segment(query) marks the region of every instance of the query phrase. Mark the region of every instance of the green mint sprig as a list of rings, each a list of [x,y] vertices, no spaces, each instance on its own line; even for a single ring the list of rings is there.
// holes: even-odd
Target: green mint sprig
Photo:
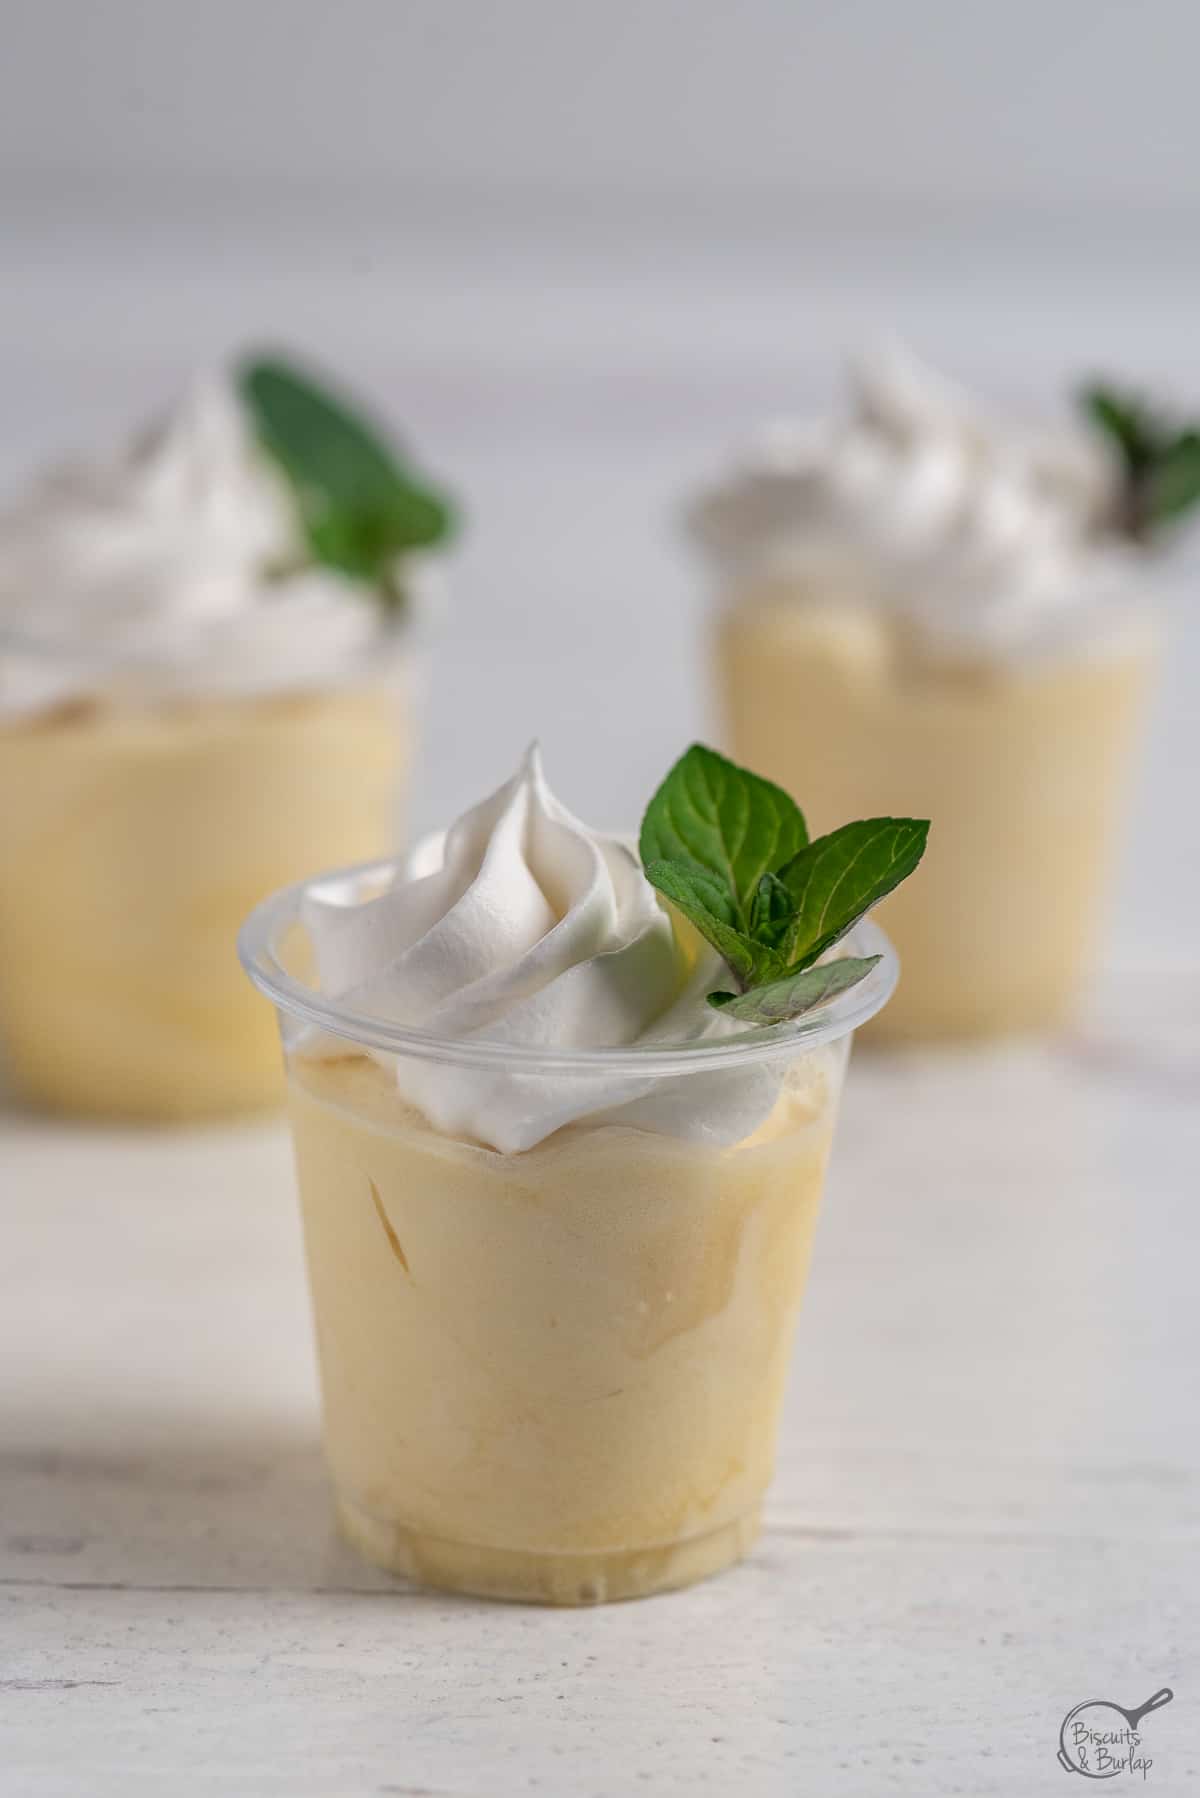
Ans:
[[[382,430],[295,366],[275,355],[247,359],[236,372],[238,389],[262,448],[282,470],[295,499],[311,560],[373,587],[385,603],[395,606],[404,602],[399,562],[406,553],[430,547],[451,537],[457,525],[454,510],[447,497],[427,484]]]
[[[1083,388],[1078,398],[1085,416],[1109,441],[1118,455],[1122,478],[1112,520],[1113,527],[1136,542],[1145,544],[1160,535],[1200,502],[1200,427],[1173,422],[1164,412],[1136,394],[1096,382]]]
[[[747,1022],[772,1023],[800,1016],[865,978],[880,957],[844,958],[818,966],[818,962],[870,909],[914,870],[923,854],[929,826],[922,820],[882,818],[852,823],[810,842],[802,811],[782,789],[697,743],[675,764],[649,803],[642,823],[639,850],[647,878],[724,958],[739,991],[710,993],[709,1003]]]

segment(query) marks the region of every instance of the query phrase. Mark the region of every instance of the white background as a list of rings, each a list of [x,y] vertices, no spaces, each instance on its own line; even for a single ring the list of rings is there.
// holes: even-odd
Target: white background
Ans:
[[[273,200],[281,190],[432,203],[440,196],[600,197],[611,203],[683,203],[695,212],[778,199],[836,215],[844,201],[882,219],[896,208],[1079,215],[1120,226],[1131,214],[1192,221],[1200,130],[1193,98],[1200,24],[1189,0],[1013,0],[1001,9],[947,0],[843,0],[836,7],[797,0],[509,0],[497,7],[480,0],[209,0],[203,8],[173,0],[45,0],[8,9],[0,153],[54,191],[110,197],[115,183],[174,194],[184,180],[220,209],[222,184]]]
[[[194,367],[266,338],[309,350],[375,390],[467,500],[472,521],[437,659],[416,825],[435,822],[481,792],[539,731],[562,796],[596,821],[627,822],[686,735],[708,728],[696,635],[699,587],[673,529],[678,493],[762,414],[828,399],[844,349],[891,329],[1014,412],[1052,414],[1081,373],[1110,368],[1200,403],[1196,241],[1200,122],[1193,96],[1200,14],[1187,0],[1020,0],[1005,7],[848,0],[836,7],[785,0],[507,0],[503,7],[460,0],[210,0],[203,8],[167,0],[42,0],[8,8],[0,83],[0,479],[76,442],[101,442],[168,397]],[[1126,961],[1192,959],[1200,874],[1192,817],[1200,627],[1187,560],[1167,571],[1174,638],[1115,922],[1115,952]]]

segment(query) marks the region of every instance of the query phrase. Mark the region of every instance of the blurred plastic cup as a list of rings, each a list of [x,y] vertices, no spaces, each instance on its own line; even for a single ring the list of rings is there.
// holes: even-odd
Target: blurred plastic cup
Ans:
[[[851,817],[898,815],[933,819],[928,851],[917,874],[884,902],[879,912],[907,973],[897,1001],[869,1028],[871,1038],[926,1040],[983,1037],[1056,1027],[1070,1017],[1090,971],[1158,653],[1158,621],[1149,613],[1128,612],[1083,640],[1012,661],[924,665],[913,662],[879,610],[813,583],[781,579],[743,583],[724,596],[711,629],[712,668],[730,754],[805,798],[811,828],[822,832]]]
[[[328,683],[312,690],[150,702],[154,670],[96,667],[93,698],[0,724],[0,1041],[8,1077],[24,1100],[58,1112],[149,1121],[200,1119],[278,1104],[284,1096],[271,1012],[242,980],[236,957],[237,929],[252,904],[315,865],[389,853],[399,840],[398,810],[410,758],[409,646],[402,632],[389,650],[351,668],[330,670]],[[47,655],[45,648],[8,640],[0,654]]]

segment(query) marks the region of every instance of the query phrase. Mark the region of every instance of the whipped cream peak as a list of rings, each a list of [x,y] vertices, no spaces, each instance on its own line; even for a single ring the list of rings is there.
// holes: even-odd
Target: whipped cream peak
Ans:
[[[69,502],[91,511],[97,524],[128,522],[131,511],[144,531],[157,539],[160,548],[174,551],[181,529],[193,534],[202,565],[232,557],[265,565],[294,551],[299,526],[286,485],[251,439],[238,400],[226,383],[206,374],[192,379],[177,405],[137,431],[129,443],[105,461],[72,461],[49,473],[39,489],[44,507]],[[135,543],[135,558],[146,553]]]
[[[534,744],[511,779],[440,834],[419,845],[384,892],[357,901],[353,879],[310,888],[302,908],[322,993],[355,1012],[448,1038],[535,1046],[549,1051],[619,1049],[724,1037],[737,1028],[705,1003],[723,964],[706,948],[698,962],[685,950],[628,842],[589,830],[550,791]],[[581,1117],[720,1142],[741,1140],[767,1116],[779,1092],[779,1069],[761,1064],[737,1072],[697,1073],[656,1081],[629,1071],[529,1072],[469,1068],[435,1060],[371,1051],[395,1072],[399,1092],[439,1130],[506,1152],[519,1152]],[[345,1054],[344,1042],[315,1034],[305,1046],[310,1055]]]
[[[332,570],[307,566],[301,524],[285,480],[261,450],[235,392],[226,380],[207,376],[193,382],[176,407],[108,456],[74,460],[49,471],[0,513],[0,718],[26,715],[83,696],[128,694],[142,698],[267,691],[322,684],[385,641],[390,631],[382,609],[367,592]]]
[[[1082,437],[1038,438],[992,427],[977,416],[966,393],[895,348],[859,358],[849,370],[850,407],[845,417],[806,427],[775,422],[730,477],[699,497],[688,513],[690,530],[728,582],[759,571],[797,575],[800,593],[832,574],[834,589],[895,613],[925,655],[1017,656],[1061,637],[1094,634],[1110,619],[1127,573],[1128,557],[1097,542],[1097,521],[1106,507],[1111,466]]]
[[[850,358],[846,367],[852,415],[897,445],[920,443],[935,434],[971,439],[975,430],[970,399],[964,388],[916,359],[899,342],[891,341]]]

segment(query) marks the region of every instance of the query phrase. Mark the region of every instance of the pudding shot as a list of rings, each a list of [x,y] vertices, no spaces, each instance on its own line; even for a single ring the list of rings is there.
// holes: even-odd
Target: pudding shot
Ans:
[[[896,967],[885,939],[863,914],[920,859],[926,826],[913,820],[871,819],[810,843],[800,810],[778,789],[697,745],[674,768],[648,807],[639,844],[588,829],[552,795],[534,750],[511,780],[408,859],[311,879],[260,906],[241,936],[245,967],[279,1009],[323,1392],[326,1445],[342,1532],[372,1562],[430,1585],[497,1598],[572,1605],[645,1595],[703,1578],[743,1556],[753,1543],[772,1470],[778,1415],[852,1030],[889,998]]]
[[[194,385],[174,411],[111,455],[54,469],[0,514],[0,1064],[22,1098],[55,1111],[160,1121],[220,1115],[280,1102],[282,1089],[272,1014],[239,976],[236,929],[253,903],[314,865],[377,856],[393,849],[412,732],[407,684],[411,618],[432,577],[427,552],[450,530],[449,510],[383,438],[304,374],[265,359]]]
[[[715,578],[717,604],[710,637],[716,688],[732,753],[809,798],[816,825],[864,810],[929,813],[938,832],[919,879],[889,900],[882,915],[907,975],[901,992],[870,1034],[913,1039],[983,1036],[1055,1025],[1068,1016],[1093,954],[1157,650],[1157,624],[1145,603],[1142,558],[1113,526],[1113,464],[1084,438],[1022,439],[983,424],[958,390],[894,356],[858,369],[844,419],[769,433],[741,466],[693,503],[688,524]]]

